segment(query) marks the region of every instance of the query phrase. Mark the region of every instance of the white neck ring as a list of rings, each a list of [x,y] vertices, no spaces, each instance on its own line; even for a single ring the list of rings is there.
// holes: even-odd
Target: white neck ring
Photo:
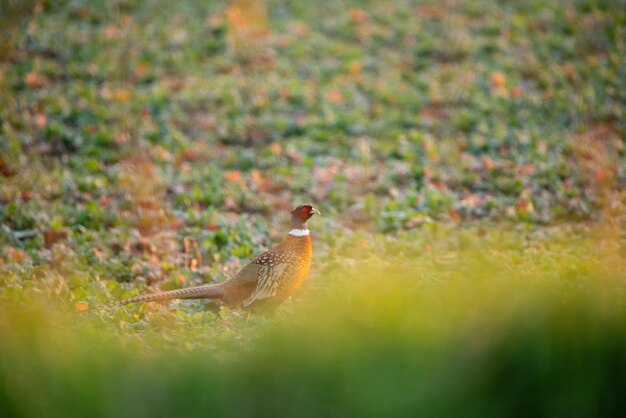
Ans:
[[[287,234],[298,237],[308,236],[309,234],[309,230],[307,229],[293,229]]]

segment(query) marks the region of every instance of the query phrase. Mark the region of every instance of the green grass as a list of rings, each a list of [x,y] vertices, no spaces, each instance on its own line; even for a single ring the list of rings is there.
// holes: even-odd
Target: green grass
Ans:
[[[44,0],[28,10],[13,0],[0,18],[0,416],[285,416],[624,416],[621,388],[624,369],[625,192],[626,6],[623,1],[364,1],[311,2],[267,0],[267,12],[241,17],[234,2]],[[273,317],[251,317],[198,300],[100,310],[111,301],[137,294],[223,281],[256,253],[283,239],[289,209],[302,202],[311,202],[325,215],[311,220],[315,249],[310,282]]]

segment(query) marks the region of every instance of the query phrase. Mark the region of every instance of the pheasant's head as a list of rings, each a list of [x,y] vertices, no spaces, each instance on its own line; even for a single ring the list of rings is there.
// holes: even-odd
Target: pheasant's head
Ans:
[[[291,213],[291,227],[297,229],[306,229],[306,224],[307,220],[311,218],[315,214],[321,215],[321,213],[310,205],[306,204],[296,207]]]

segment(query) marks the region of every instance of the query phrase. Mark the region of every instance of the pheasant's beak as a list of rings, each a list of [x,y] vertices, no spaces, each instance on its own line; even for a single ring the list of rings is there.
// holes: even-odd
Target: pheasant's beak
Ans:
[[[311,216],[313,214],[321,215],[321,212],[318,210],[314,208],[312,208],[310,212]]]

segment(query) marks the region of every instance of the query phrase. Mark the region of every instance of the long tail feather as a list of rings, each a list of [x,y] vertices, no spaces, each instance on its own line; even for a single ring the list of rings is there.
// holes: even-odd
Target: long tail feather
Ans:
[[[156,293],[141,295],[121,300],[116,303],[115,306],[122,306],[128,304],[140,302],[144,302],[159,301],[177,299],[198,299],[202,298],[215,299],[219,299],[224,295],[221,286],[217,285],[211,285],[209,286],[202,286]]]

